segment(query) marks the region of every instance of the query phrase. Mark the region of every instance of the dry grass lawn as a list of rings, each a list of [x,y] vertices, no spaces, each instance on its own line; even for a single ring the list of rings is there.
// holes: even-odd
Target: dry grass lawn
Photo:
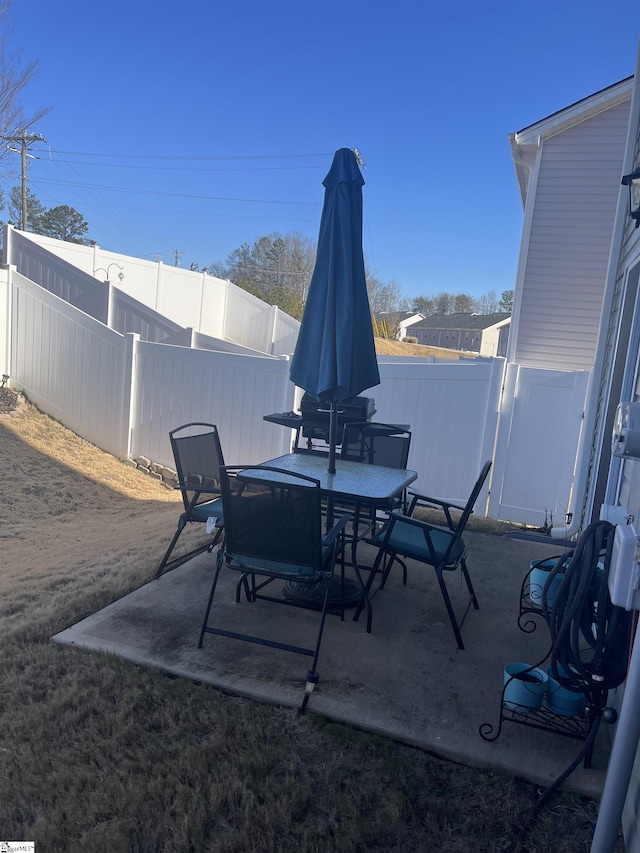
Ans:
[[[376,337],[375,342],[376,353],[383,355],[401,355],[424,358],[431,356],[441,359],[445,359],[456,360],[460,358],[475,358],[476,354],[463,351],[459,351],[441,347],[435,347]]]
[[[290,710],[259,705],[113,658],[50,643],[50,636],[150,579],[174,528],[180,508],[175,493],[82,440],[24,402],[12,414],[0,414],[0,456],[2,460],[0,610],[0,839],[35,841],[37,853],[204,853],[268,853],[272,851],[394,851],[404,853],[501,851],[536,799],[532,786],[501,774],[456,766],[386,740],[326,722],[310,713],[300,719]],[[596,806],[585,798],[567,794],[557,798],[536,823],[522,850],[561,853],[589,850]]]

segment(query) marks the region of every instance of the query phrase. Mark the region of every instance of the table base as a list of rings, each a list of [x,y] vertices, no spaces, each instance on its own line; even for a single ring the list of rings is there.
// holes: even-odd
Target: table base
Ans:
[[[320,581],[308,584],[296,581],[286,581],[283,588],[285,598],[312,609],[322,610],[325,591],[325,585]],[[328,601],[328,610],[353,608],[359,603],[362,597],[362,590],[357,582],[349,578],[344,578],[344,593],[340,577],[333,576],[331,580]]]

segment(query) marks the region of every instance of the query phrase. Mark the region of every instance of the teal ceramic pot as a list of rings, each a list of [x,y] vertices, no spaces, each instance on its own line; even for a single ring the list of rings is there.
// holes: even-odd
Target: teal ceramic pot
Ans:
[[[504,702],[505,706],[514,712],[524,714],[539,709],[542,704],[548,677],[546,672],[538,668],[533,668],[527,663],[509,663],[504,668],[504,685],[505,683]]]
[[[561,685],[553,676],[553,671],[551,667],[546,670],[547,676],[547,680],[545,692],[545,702],[547,706],[552,712],[562,716],[582,716],[584,713],[586,701],[583,693],[570,691]]]
[[[532,561],[530,565],[531,570],[529,577],[529,596],[533,604],[542,607],[543,603],[543,592],[545,584],[549,576],[549,572],[556,566],[556,560],[552,559],[543,562],[539,561]],[[546,598],[547,608],[551,609],[556,594],[564,576],[561,572],[554,577],[546,593]]]

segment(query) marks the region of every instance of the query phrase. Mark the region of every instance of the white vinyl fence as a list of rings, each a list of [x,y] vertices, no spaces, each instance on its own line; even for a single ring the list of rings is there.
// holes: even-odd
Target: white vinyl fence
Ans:
[[[257,463],[290,451],[292,431],[263,421],[264,414],[294,410],[297,390],[290,381],[288,358],[257,353],[254,348],[189,330],[187,346],[141,340],[138,334],[121,334],[10,268],[0,271],[0,352],[13,386],[24,390],[29,400],[86,439],[121,458],[143,456],[173,468],[168,431],[191,420],[217,423],[228,463]],[[569,503],[587,374],[519,368],[500,359],[469,359],[449,361],[379,357],[381,385],[362,393],[375,399],[377,421],[409,424],[413,434],[408,466],[419,473],[415,488],[458,503],[465,500],[485,460],[494,459],[492,478],[477,506],[477,513],[505,520],[542,525],[546,514],[560,525]],[[271,325],[257,319],[250,325],[268,337],[278,325],[278,315],[270,312]],[[56,276],[56,264],[41,267],[39,275]],[[282,340],[297,331],[293,323],[282,330]]]
[[[134,335],[123,336],[10,269],[9,293],[11,330],[8,371],[14,384],[23,389],[31,402],[75,432],[103,449],[120,457],[127,456]]]
[[[415,488],[430,495],[464,503],[485,461],[492,459],[505,359],[466,359],[458,361],[439,361],[416,359],[380,359],[379,363],[381,385],[365,393],[375,397],[377,412],[374,419],[386,422],[411,424],[412,436],[408,467],[419,473]],[[487,486],[477,505],[477,513],[482,514],[487,492]]]
[[[179,330],[191,330],[278,357],[291,354],[294,350],[300,324],[275,306],[271,306],[230,282],[209,275],[102,250],[97,246],[88,247],[18,231],[10,225],[4,225],[4,261],[23,275],[113,328],[123,332],[140,330],[149,327],[156,332],[146,339],[162,341],[162,331],[169,323],[176,340],[180,337]],[[141,305],[134,311],[136,301]]]
[[[134,457],[142,455],[174,468],[168,437],[169,431],[179,425],[194,421],[215,423],[218,427],[226,463],[230,464],[257,463],[289,452],[291,445],[291,431],[263,421],[263,415],[278,411],[287,411],[293,408],[294,387],[289,380],[289,360],[206,351],[151,343],[138,342],[135,349],[135,380],[131,418],[132,429],[130,455]]]
[[[569,508],[579,439],[590,372],[584,371],[560,371],[522,367],[515,364],[509,364],[506,371],[504,392],[497,437],[489,516],[535,526],[564,526]]]

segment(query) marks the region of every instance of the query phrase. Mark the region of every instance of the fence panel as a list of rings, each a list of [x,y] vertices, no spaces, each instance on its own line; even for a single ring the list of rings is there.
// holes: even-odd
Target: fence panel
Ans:
[[[498,432],[491,500],[489,511],[492,517],[535,526],[542,526],[553,521],[554,525],[563,525],[569,504],[579,437],[589,376],[589,371],[560,371],[521,367],[511,363],[507,371]]]
[[[129,366],[127,358],[127,339],[15,272],[10,270],[12,316],[11,353],[10,371],[12,380],[17,383],[36,406],[94,444],[119,457],[127,456]]]
[[[110,287],[110,308],[109,326],[122,334],[130,332],[139,334],[142,340],[147,341],[162,342],[185,346],[191,346],[191,332],[173,321],[116,288]]]
[[[265,358],[265,354],[259,351],[215,337],[210,336],[194,331],[192,339],[192,345],[194,348],[222,352],[226,352]]]
[[[284,355],[292,355],[295,349],[300,326],[300,322],[291,317],[279,309],[275,308],[276,313],[273,336],[272,354],[277,356]]]
[[[266,353],[271,353],[272,329],[273,322],[271,307],[246,291],[236,287],[230,287],[227,296],[227,307],[225,319],[224,337],[229,340]]]
[[[106,323],[108,311],[108,286],[80,270],[70,263],[52,254],[23,235],[14,231],[11,234],[11,256],[8,263],[14,264],[20,274],[93,317]]]
[[[383,361],[379,363],[382,384],[364,393],[375,398],[377,411],[374,420],[395,423],[408,423],[413,433],[408,467],[419,472],[415,488],[432,496],[456,502],[465,501],[485,461],[492,458],[501,385],[504,368],[504,359],[466,360],[435,363],[419,359],[402,361]],[[479,514],[482,500],[477,506]]]
[[[231,464],[258,463],[288,452],[291,445],[291,431],[263,421],[264,414],[292,409],[294,388],[288,377],[289,365],[288,360],[171,347],[160,344],[140,342],[137,347],[133,415],[132,456],[144,455],[161,464],[174,465],[168,438],[169,431],[182,424],[194,421],[215,423],[219,429],[226,461]]]

